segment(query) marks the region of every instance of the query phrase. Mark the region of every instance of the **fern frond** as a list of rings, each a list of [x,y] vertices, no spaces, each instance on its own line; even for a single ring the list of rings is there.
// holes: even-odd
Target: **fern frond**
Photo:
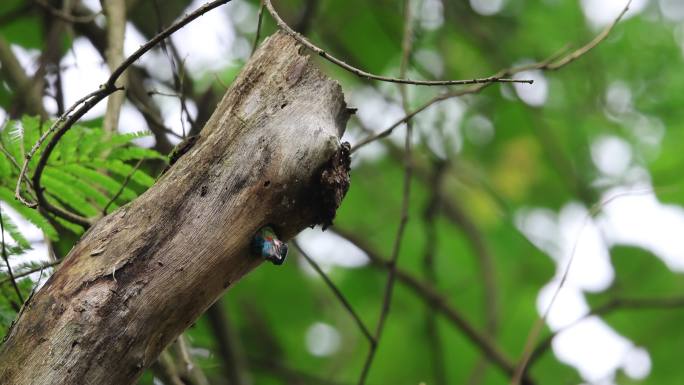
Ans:
[[[31,149],[38,140],[41,134],[41,122],[40,118],[33,116],[23,116],[21,120],[22,130],[22,138],[24,147],[24,151],[27,152]]]
[[[51,158],[56,163],[61,163],[76,162],[79,156],[78,152],[80,144],[85,134],[84,130],[77,130],[73,132],[69,132],[62,137],[59,143],[56,147]]]
[[[50,240],[58,240],[57,230],[50,224],[51,223],[36,210],[25,206],[15,199],[14,192],[3,186],[0,186],[0,200],[6,203],[10,207],[19,213],[23,217],[40,229]]]
[[[166,159],[156,151],[134,146],[130,141],[150,134],[146,132],[106,135],[101,128],[75,125],[58,142],[49,158],[42,177],[43,185],[46,189],[46,199],[52,204],[63,209],[73,211],[88,217],[99,216],[106,205],[114,209],[137,197],[139,190],[150,186],[156,181],[142,170],[138,170],[124,162],[148,159]],[[50,221],[55,221],[77,234],[82,232],[82,228],[57,218],[45,218],[40,212],[26,207],[15,200],[13,191],[17,180],[19,171],[6,154],[0,158],[0,199],[40,229],[51,239],[57,240],[57,232]],[[5,129],[0,130],[0,141],[6,151],[21,166],[25,155],[52,123],[36,117],[23,117],[20,122],[16,121],[10,122]],[[17,243],[17,247],[26,247],[25,239],[14,227],[11,236]],[[28,175],[33,172],[43,150],[39,148],[29,164]],[[132,187],[126,186],[122,187],[122,182],[130,175]],[[108,204],[116,194],[116,202]]]
[[[0,181],[7,179],[12,175],[12,170],[13,166],[10,162],[10,160],[4,155],[6,154],[0,154]]]
[[[154,159],[167,160],[167,157],[163,155],[156,151],[149,149],[140,147],[130,146],[125,147],[120,147],[112,150],[107,158],[109,160],[115,160],[124,161],[144,159]]]
[[[22,127],[19,122],[15,122],[8,124],[5,130],[0,133],[0,140],[2,140],[5,147],[14,159],[23,161],[22,140],[23,136]]]
[[[85,180],[92,185],[97,184],[103,188],[112,196],[116,194],[120,189],[122,187],[120,182],[110,177],[92,169],[76,164],[70,164],[62,167],[63,170],[75,176]],[[134,200],[137,195],[134,191],[127,187],[125,187],[120,195],[121,198],[125,200]]]
[[[120,134],[116,134],[112,135],[109,139],[105,141],[101,141],[95,146],[93,148],[89,155],[92,159],[101,156],[105,152],[122,146],[128,144],[132,143],[132,140],[150,135],[150,131],[142,131],[140,132],[136,132]]]
[[[61,180],[77,189],[84,197],[84,198],[97,204],[102,209],[109,202],[110,198],[103,193],[101,191],[85,182],[82,178],[78,178],[56,167],[49,167],[45,169],[45,175]]]
[[[86,162],[94,158],[93,153],[96,148],[108,142],[103,140],[103,130],[88,128],[80,126],[75,126],[68,134],[74,135],[81,134],[78,146],[78,159],[82,162]]]
[[[19,252],[31,249],[31,245],[29,241],[23,236],[16,225],[11,219],[3,210],[2,215],[3,225],[5,230],[16,243],[19,248],[20,248]],[[10,254],[16,254],[15,252]]]
[[[155,179],[150,176],[143,171],[134,169],[134,167],[118,160],[111,160],[107,161],[95,161],[92,163],[110,171],[126,179],[130,175],[133,182],[139,185],[147,188],[154,184]]]
[[[98,215],[100,211],[98,210],[85,200],[81,193],[70,185],[56,178],[54,178],[47,174],[43,174],[42,183],[49,192],[51,194],[65,205],[77,212],[88,217],[93,217]]]
[[[65,220],[59,217],[55,217],[55,221],[61,226],[73,233],[78,235],[83,233],[85,229],[81,226]],[[52,203],[57,205],[58,207],[59,205],[60,204]]]

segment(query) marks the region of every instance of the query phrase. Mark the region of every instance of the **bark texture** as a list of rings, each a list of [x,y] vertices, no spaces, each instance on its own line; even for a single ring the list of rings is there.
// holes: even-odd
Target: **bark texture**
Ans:
[[[339,141],[349,116],[340,87],[321,73],[293,39],[283,34],[276,34],[268,39],[255,54],[224,98],[203,130],[196,144],[169,169],[152,188],[133,202],[97,222],[80,240],[57,271],[27,303],[0,351],[0,383],[4,385],[33,384],[132,384],[174,338],[190,325],[229,287],[263,261],[249,252],[250,239],[261,226],[271,224],[283,239],[291,238],[305,227],[330,220],[329,205],[339,203],[339,194],[348,187],[343,178],[348,170],[348,162],[340,161],[347,153]]]

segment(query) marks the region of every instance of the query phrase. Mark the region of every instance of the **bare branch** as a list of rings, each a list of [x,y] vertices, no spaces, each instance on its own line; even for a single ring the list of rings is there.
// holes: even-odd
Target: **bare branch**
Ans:
[[[477,330],[465,317],[461,312],[449,304],[448,300],[438,292],[438,290],[428,283],[422,281],[403,269],[396,268],[396,278],[428,304],[438,311],[460,330],[468,340],[488,358],[496,367],[509,376],[514,373],[515,365],[487,335]],[[367,254],[374,267],[386,270],[390,269],[391,262],[384,258],[365,242],[363,238],[357,236],[353,233],[339,228],[333,229],[336,233],[348,240]],[[523,384],[534,384],[530,378],[523,377]]]
[[[275,10],[270,0],[264,0],[264,4],[278,26],[285,32],[290,35],[307,48],[332,63],[358,76],[363,78],[388,82],[406,84],[429,86],[464,85],[472,84],[503,83],[525,83],[532,84],[533,80],[524,80],[510,79],[495,75],[490,77],[462,80],[439,80],[435,81],[423,80],[414,80],[403,78],[396,78],[372,74],[352,66],[341,60],[331,55],[324,50],[315,45],[299,33],[295,31],[285,23]]]
[[[87,112],[103,99],[120,89],[115,84],[124,71],[143,55],[170,35],[207,12],[231,1],[232,0],[215,0],[204,5],[181,19],[157,35],[138,49],[113,71],[107,82],[98,89],[80,100],[70,107],[39,140],[27,155],[18,180],[15,195],[19,200],[31,207],[40,206],[51,212],[77,224],[87,227],[91,224],[89,220],[68,212],[60,212],[61,210],[51,205],[46,199],[40,181],[43,171],[52,152],[63,135]],[[35,170],[32,179],[38,202],[33,204],[25,201],[20,194],[21,182],[31,159],[41,145],[52,132],[54,133],[42,153]]]
[[[172,356],[168,350],[163,351],[155,362],[150,368],[153,373],[166,385],[187,385],[180,377]]]
[[[408,113],[402,118],[387,128],[362,140],[351,148],[352,153],[356,151],[360,148],[372,142],[390,135],[396,128],[405,123],[434,104],[441,101],[456,97],[478,92],[490,84],[486,84],[482,85],[473,86],[460,90],[441,94],[436,96],[413,111]]]
[[[254,357],[250,358],[250,363],[254,366],[276,378],[281,379],[284,383],[292,385],[307,385],[311,384],[324,385],[345,385],[344,383],[334,382],[327,379],[315,376],[301,370],[291,368],[286,366],[269,356],[266,358],[260,358]]]
[[[257,21],[257,26],[253,43],[252,50],[252,54],[255,52],[259,41],[262,24],[264,7],[265,7],[264,2],[265,1],[261,0],[258,12]]]
[[[399,224],[391,255],[389,272],[385,289],[381,310],[374,337],[359,380],[359,385],[364,384],[372,364],[383,332],[386,319],[389,315],[396,274],[396,268],[406,225],[408,221],[408,213],[410,198],[410,191],[412,175],[412,160],[411,156],[412,126],[411,121],[406,121],[407,128],[405,140],[405,147],[403,193],[401,213]],[[402,58],[400,72],[402,79],[406,76],[413,44],[413,16],[411,10],[411,0],[404,0],[404,29],[402,43]],[[408,109],[409,104],[405,84],[401,83],[400,88],[402,103],[405,113]]]
[[[28,270],[23,272],[15,273],[13,278],[17,279],[25,277],[34,273],[40,272],[47,268],[53,267],[61,263],[61,259],[60,261],[52,261]],[[0,280],[0,286],[10,281],[10,277]]]
[[[342,305],[352,317],[362,333],[372,346],[375,342],[375,340],[370,331],[366,326],[361,318],[341,291],[314,260],[301,248],[297,241],[292,241],[298,252],[321,277],[329,288],[331,289],[335,296],[340,302]]]
[[[38,84],[34,83],[27,74],[19,61],[12,51],[9,43],[0,34],[0,70],[5,76],[9,84],[15,91],[19,107],[25,109],[27,113],[44,117],[47,116],[42,104],[41,90]],[[13,111],[9,111],[11,116]]]
[[[102,211],[102,216],[107,215],[107,211],[110,206],[116,201],[123,192],[129,183],[132,178],[133,174],[135,174],[142,163],[144,159],[139,159],[131,171],[126,177],[122,183],[119,189],[110,200],[104,207]]]
[[[208,379],[201,368],[193,361],[190,351],[191,347],[185,335],[181,333],[178,337],[175,342],[171,347],[175,351],[176,361],[176,366],[182,379],[184,384],[189,385],[209,385]]]
[[[102,3],[107,20],[107,49],[106,53],[107,65],[113,73],[124,60],[124,45],[126,21],[126,5],[125,0],[104,0]],[[107,101],[106,111],[103,123],[103,129],[107,135],[117,131],[120,113],[125,97],[125,93],[114,93]],[[118,82],[120,87],[125,87],[127,83],[127,77],[124,72]]]
[[[53,7],[47,1],[43,0],[33,0],[33,3],[39,6],[50,13],[52,15],[66,22],[71,23],[88,23],[93,21],[102,12],[93,13],[92,15],[84,16],[76,16]]]
[[[571,252],[569,260],[566,266],[558,286],[552,296],[549,304],[542,316],[537,319],[530,332],[526,341],[522,356],[516,368],[515,374],[511,377],[510,385],[518,385],[525,371],[525,368],[533,352],[533,344],[537,339],[550,312],[557,297],[564,286],[574,259],[576,248],[579,240],[576,240]],[[549,68],[554,70],[570,63],[589,51],[605,39],[628,10],[632,0],[629,0],[625,7],[615,20],[590,42],[583,47],[558,60],[555,64],[549,64]],[[609,202],[601,203],[591,211],[596,211]],[[582,228],[591,217],[591,213],[586,218]]]
[[[588,43],[579,49],[559,58],[557,53],[542,61],[526,65],[504,69],[495,74],[493,78],[511,76],[521,72],[533,70],[544,70],[555,71],[565,66],[578,59],[602,42],[609,34],[628,9],[629,3],[623,11],[613,23],[607,27],[593,39]],[[434,97],[387,128],[379,132],[369,136],[353,146],[351,150],[352,154],[360,148],[370,143],[390,135],[399,126],[434,104],[452,98],[477,93],[494,83],[490,82],[489,83],[479,84],[465,89],[443,93]]]
[[[429,188],[432,194],[424,213],[425,229],[425,246],[423,260],[424,275],[427,282],[432,282],[435,286],[438,280],[434,262],[439,240],[437,236],[437,227],[436,220],[442,201],[441,186],[444,178],[446,167],[446,163],[437,159],[434,163]],[[426,306],[426,329],[428,341],[431,346],[431,350],[434,373],[435,384],[440,385],[445,385],[448,383],[442,343],[437,322],[437,312],[432,307]]]
[[[147,79],[152,78],[146,70],[140,67],[132,66],[127,71],[129,80],[126,94],[129,100],[142,114],[150,130],[153,134],[155,139],[155,149],[162,153],[168,153],[173,147],[166,134],[177,135],[165,126],[160,111],[146,91],[144,85]],[[82,23],[74,25],[74,29],[80,34],[87,38],[98,51],[105,61],[107,45],[106,32],[94,23],[90,23]],[[85,16],[92,15],[91,11],[81,4],[77,4],[74,9],[74,13],[80,16]]]
[[[526,372],[548,351],[554,338],[560,334],[592,316],[606,315],[615,311],[624,310],[659,309],[678,309],[684,307],[684,297],[672,297],[668,298],[615,298],[600,306],[593,308],[584,316],[565,327],[550,334],[538,344],[531,354],[525,369]]]
[[[614,21],[586,45],[576,50],[564,57],[542,69],[556,70],[576,60],[591,50],[603,41],[610,34],[613,29],[628,11],[631,4],[632,0],[629,0],[625,7]]]
[[[80,105],[95,96],[100,90],[94,91],[80,99],[75,103],[58,119],[54,122],[48,130],[43,133],[43,134],[29,151],[25,155],[25,159],[20,171],[15,190],[15,198],[17,199],[25,205],[31,208],[37,207],[37,204],[26,201],[21,195],[21,182],[26,176],[30,159],[33,157],[44,141],[48,138],[50,134],[56,130],[60,123],[64,122],[67,116],[72,112]]]
[[[208,320],[217,348],[219,357],[222,359],[222,366],[230,385],[245,385],[253,383],[248,370],[246,359],[244,356],[244,351],[240,343],[240,336],[235,331],[230,318],[225,309],[222,301],[218,300],[209,308],[205,314]]]

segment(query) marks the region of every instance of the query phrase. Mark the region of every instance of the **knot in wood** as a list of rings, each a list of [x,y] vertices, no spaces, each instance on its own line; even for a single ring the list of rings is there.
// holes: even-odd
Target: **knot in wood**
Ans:
[[[331,225],[339,207],[350,186],[350,144],[347,142],[343,142],[338,150],[328,161],[323,167],[319,179],[319,190],[321,206],[319,212],[319,217],[316,222],[322,225],[323,231]]]

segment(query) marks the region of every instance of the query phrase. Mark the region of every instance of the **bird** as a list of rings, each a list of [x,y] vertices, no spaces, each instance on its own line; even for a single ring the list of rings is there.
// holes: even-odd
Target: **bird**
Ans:
[[[260,228],[254,236],[251,243],[252,252],[262,258],[266,259],[276,265],[280,265],[284,262],[288,252],[288,245],[280,240],[271,226],[265,226]]]

